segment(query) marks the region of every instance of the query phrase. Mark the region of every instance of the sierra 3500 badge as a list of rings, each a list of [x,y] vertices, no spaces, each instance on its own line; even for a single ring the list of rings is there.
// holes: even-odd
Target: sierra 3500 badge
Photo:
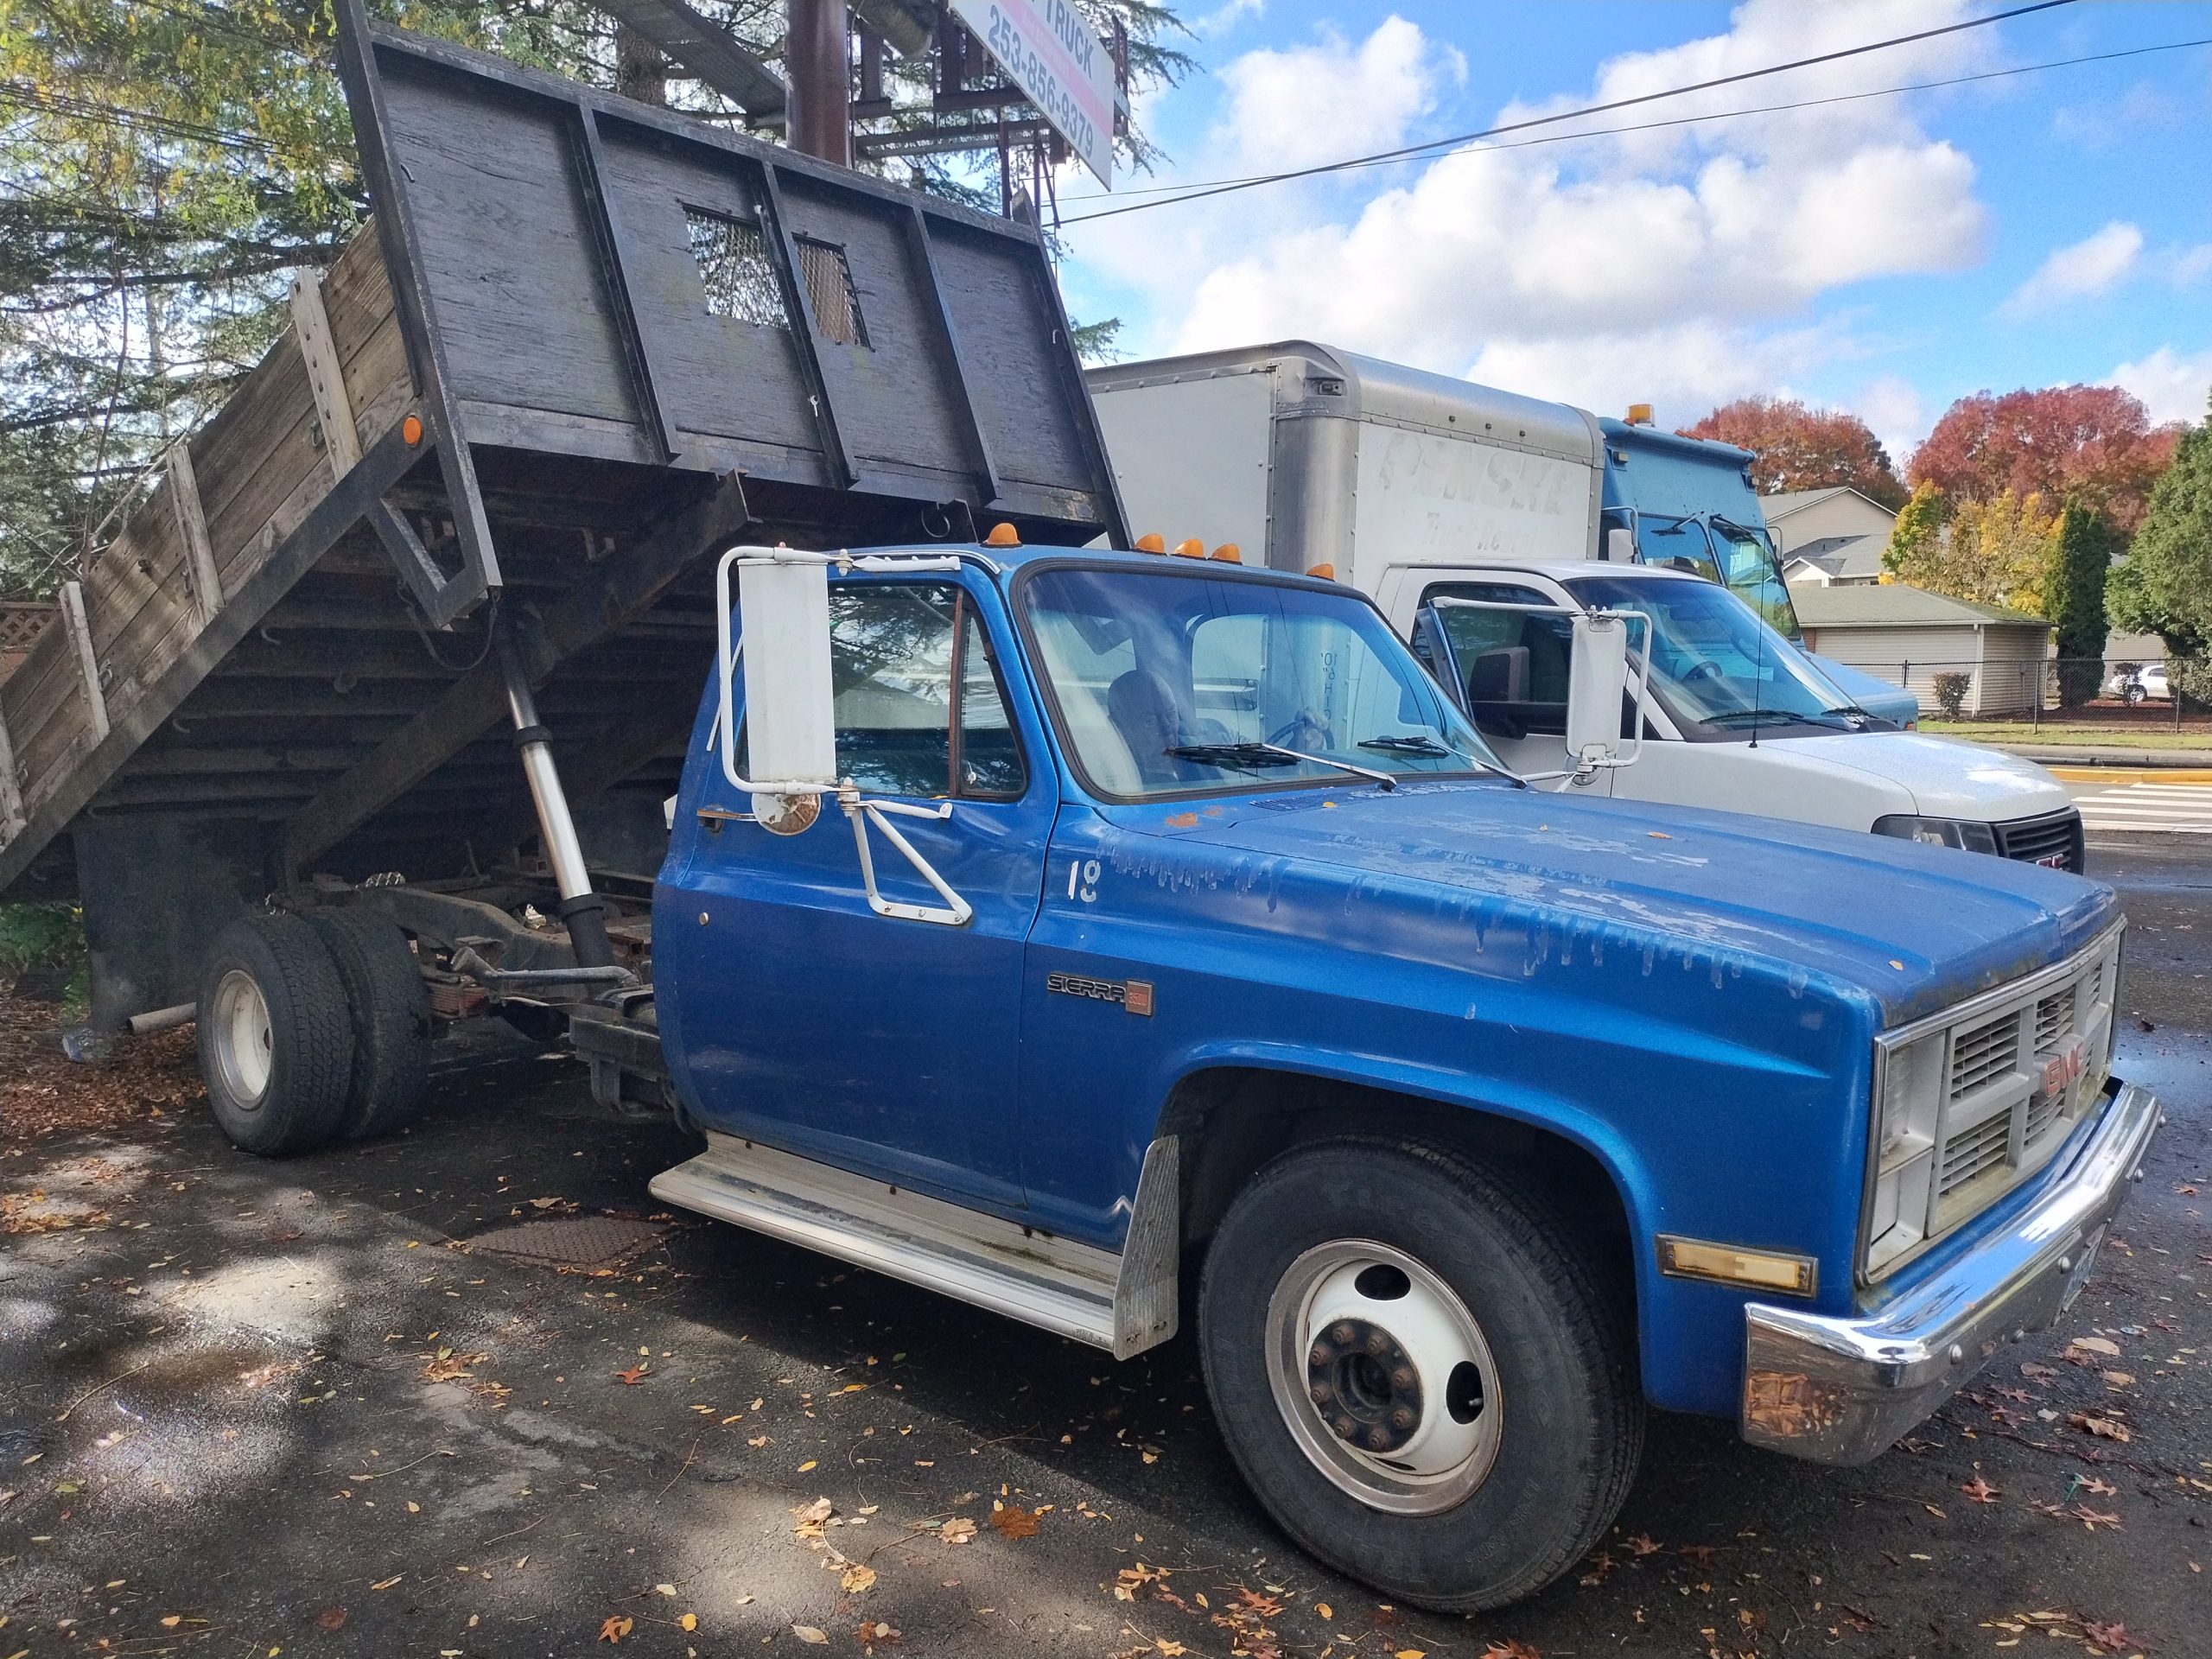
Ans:
[[[1047,975],[1046,986],[1047,992],[1119,1004],[1129,1014],[1150,1017],[1154,1011],[1154,985],[1151,982],[1104,980],[1055,971]]]

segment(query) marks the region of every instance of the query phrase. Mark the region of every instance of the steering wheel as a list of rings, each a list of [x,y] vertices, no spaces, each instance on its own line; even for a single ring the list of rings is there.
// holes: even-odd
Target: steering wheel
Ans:
[[[1329,722],[1313,710],[1306,709],[1265,740],[1269,743],[1279,746],[1313,747],[1325,745],[1332,740],[1332,733]],[[1311,739],[1300,737],[1302,733],[1312,733]]]
[[[1723,682],[1726,677],[1714,663],[1703,660],[1680,675],[1680,683],[1686,687],[1694,686],[1703,681]]]

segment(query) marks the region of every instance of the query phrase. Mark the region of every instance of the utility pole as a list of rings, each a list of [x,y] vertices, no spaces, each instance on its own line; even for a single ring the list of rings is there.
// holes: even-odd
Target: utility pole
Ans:
[[[846,0],[789,0],[785,65],[790,90],[788,141],[794,149],[847,167],[851,166],[849,26]]]

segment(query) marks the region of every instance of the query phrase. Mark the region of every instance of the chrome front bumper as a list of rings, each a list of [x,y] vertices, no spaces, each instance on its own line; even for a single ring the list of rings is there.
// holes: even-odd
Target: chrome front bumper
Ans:
[[[2052,1325],[2077,1293],[2107,1223],[2115,1213],[2164,1116],[2157,1098],[2139,1087],[2122,1084],[2063,1171],[2017,1220],[1874,1314],[1857,1319],[1827,1317],[1779,1306],[1748,1304],[1740,1433],[1751,1443],[1812,1460],[1846,1465],[1870,1461],[1930,1414],[2007,1343]]]

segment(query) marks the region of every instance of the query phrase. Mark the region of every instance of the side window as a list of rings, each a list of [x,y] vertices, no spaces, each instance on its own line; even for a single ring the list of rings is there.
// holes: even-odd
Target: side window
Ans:
[[[1511,583],[1457,583],[1431,588],[1424,595],[1424,613],[1433,614],[1447,645],[1467,708],[1482,731],[1516,740],[1535,732],[1563,733],[1573,626],[1554,601],[1532,588]],[[1491,606],[1529,606],[1554,613],[1541,615]]]
[[[1026,766],[1008,714],[985,630],[963,590],[952,584],[833,585],[830,593],[834,715],[839,772],[868,792],[927,798],[1012,798],[1027,787]]]

